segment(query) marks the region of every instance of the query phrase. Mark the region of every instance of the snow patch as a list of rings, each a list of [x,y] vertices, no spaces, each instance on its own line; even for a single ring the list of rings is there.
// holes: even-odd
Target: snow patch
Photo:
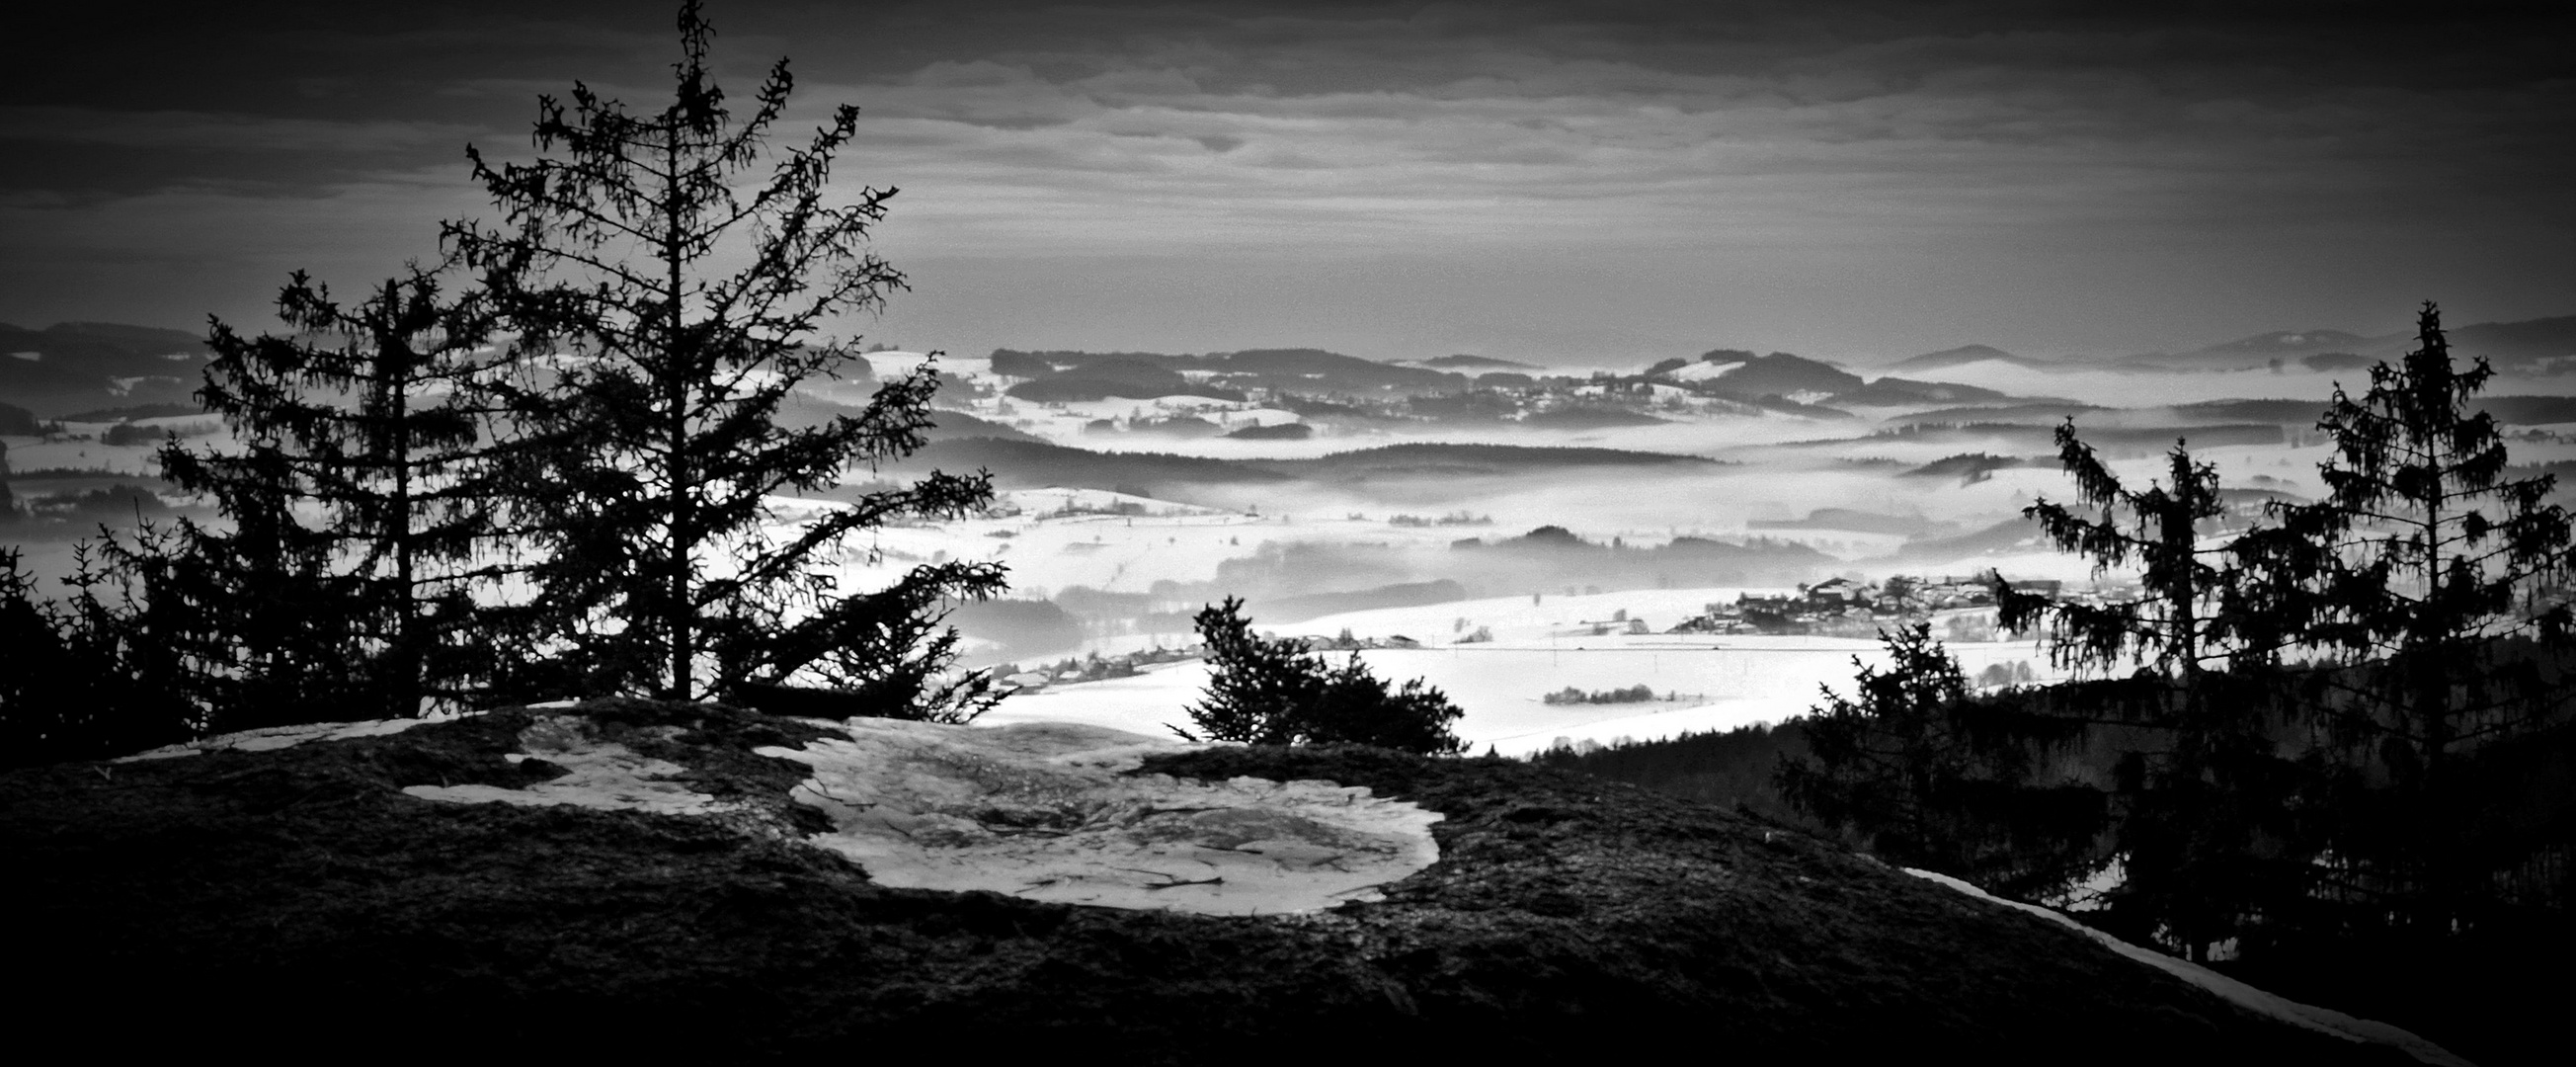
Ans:
[[[856,718],[842,725],[854,738],[755,750],[809,764],[815,774],[792,795],[831,816],[835,830],[808,839],[859,862],[879,885],[952,891],[987,890],[1031,899],[1124,908],[1235,915],[1313,911],[1349,901],[1381,899],[1375,887],[1404,878],[1438,860],[1429,827],[1443,817],[1412,804],[1373,798],[1368,789],[1315,781],[1276,782],[1244,776],[1214,785],[1162,775],[1127,776],[1144,754],[1187,747],[1121,730],[1065,723],[970,727]]]
[[[327,741],[396,734],[429,721],[425,719],[388,719],[356,722],[318,723],[256,729],[223,734],[112,759],[112,764],[193,756],[206,752],[224,750],[254,752],[281,749],[311,741]]]
[[[743,810],[745,805],[721,802],[671,779],[687,772],[685,766],[640,755],[620,744],[601,741],[591,735],[580,716],[539,716],[520,736],[521,745],[533,751],[504,756],[513,764],[537,757],[566,769],[566,775],[518,789],[481,784],[405,787],[403,793],[424,800],[457,803],[506,803],[523,806],[568,805],[603,810],[628,810],[677,815],[714,815]]]
[[[1671,380],[1691,382],[1707,381],[1722,378],[1746,365],[1740,362],[1722,363],[1699,362],[1657,375]]]
[[[2408,1031],[2385,1023],[2360,1019],[2330,1009],[2294,1002],[2192,963],[2122,941],[2049,908],[1994,897],[1971,883],[1933,871],[1905,868],[1906,873],[1933,881],[1970,895],[2045,918],[2079,932],[2119,954],[2167,972],[2249,1010],[2305,1028],[2358,1043],[2388,1044],[2424,1063],[2468,1067],[2470,1062]]]

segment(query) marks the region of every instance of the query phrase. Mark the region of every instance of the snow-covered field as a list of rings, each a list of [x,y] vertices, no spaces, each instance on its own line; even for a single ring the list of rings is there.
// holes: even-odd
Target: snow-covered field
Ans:
[[[1876,666],[1884,659],[1872,642],[1828,638],[1738,638],[1692,647],[1618,647],[1608,642],[1558,649],[1475,646],[1413,650],[1375,649],[1356,653],[1375,675],[1394,682],[1417,678],[1440,690],[1465,712],[1454,731],[1475,750],[1522,756],[1562,743],[1646,740],[1780,721],[1803,714],[1820,701],[1819,685],[1849,695],[1855,657]],[[1073,722],[1168,736],[1170,726],[1190,728],[1187,708],[1203,697],[1208,671],[1198,660],[1149,666],[1137,676],[1059,686],[1013,695],[979,721],[993,723]],[[1572,686],[1590,693],[1641,685],[1682,699],[1620,704],[1546,704],[1542,695]],[[2034,646],[2024,643],[1952,646],[1971,675],[1990,663],[2045,665]],[[1351,653],[1325,653],[1336,660]]]
[[[1779,721],[1802,714],[1821,700],[1820,685],[1849,695],[1856,659],[1871,666],[1885,662],[1877,642],[1844,638],[1592,633],[1621,610],[1657,629],[1667,628],[1714,599],[1733,600],[1737,589],[1635,591],[1571,597],[1505,598],[1341,614],[1276,628],[1282,636],[1414,637],[1428,648],[1377,648],[1356,653],[1376,676],[1394,682],[1417,678],[1440,690],[1465,712],[1455,731],[1476,750],[1522,756],[1562,742],[1644,740]],[[1151,734],[1190,726],[1187,708],[1202,697],[1208,674],[1204,663],[1187,661],[1151,666],[1138,676],[1058,686],[1013,695],[980,721],[995,723],[1073,722]],[[2046,677],[2046,654],[2033,642],[1983,642],[1950,646],[1971,677],[1993,664],[2024,664]],[[1679,699],[1613,704],[1546,704],[1543,695],[1570,687],[1589,693],[1641,686]],[[1466,632],[1489,628],[1495,640],[1455,645],[1455,625],[1463,618]],[[1351,652],[1325,652],[1336,662]]]

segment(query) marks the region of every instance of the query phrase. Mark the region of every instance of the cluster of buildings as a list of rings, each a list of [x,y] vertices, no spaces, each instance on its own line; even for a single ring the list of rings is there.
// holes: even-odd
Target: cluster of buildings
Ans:
[[[1995,607],[1993,588],[1983,578],[1927,578],[1899,575],[1875,584],[1840,577],[1798,587],[1796,593],[1767,595],[1741,594],[1734,603],[1707,603],[1703,613],[1686,620],[1667,632],[1729,634],[1790,634],[1831,633],[1853,627],[1872,633],[1883,622],[1927,617],[1936,612],[1968,612]],[[2059,599],[2068,595],[2062,581],[2049,579],[2010,582],[2013,589]]]

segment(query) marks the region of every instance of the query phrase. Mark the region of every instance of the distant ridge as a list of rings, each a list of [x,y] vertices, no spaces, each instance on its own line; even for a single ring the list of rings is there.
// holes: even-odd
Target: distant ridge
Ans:
[[[1540,470],[1592,467],[1637,466],[1717,466],[1719,461],[1693,456],[1606,448],[1424,442],[1389,445],[1298,460],[1240,461],[1247,465],[1291,475],[1326,480],[1360,480],[1376,477],[1405,477],[1506,476]]]
[[[2397,356],[2415,347],[2416,337],[2412,330],[2371,337],[2340,330],[2318,329],[2299,331],[2273,331],[2218,343],[2185,353],[2152,353],[2123,357],[2115,365],[2131,369],[2223,371],[2267,368],[2274,360],[2302,364],[2315,357],[2348,355],[2381,359]],[[2445,334],[2456,356],[2485,357],[2505,368],[2576,356],[2576,316],[2561,316],[2511,322],[2491,322],[2446,327]],[[2337,367],[2352,360],[2320,361]]]
[[[2266,356],[2297,354],[2334,350],[2347,350],[2365,343],[2370,339],[2349,332],[2327,329],[2302,331],[2275,331],[2209,346],[2199,351],[2203,353],[2242,353]]]
[[[0,323],[0,402],[14,403],[48,416],[105,406],[190,402],[209,356],[202,336],[177,330],[94,322],[65,322],[38,331]]]
[[[1419,361],[1420,365],[1437,368],[1499,368],[1521,370],[1538,370],[1545,369],[1536,365],[1503,359],[1466,354],[1456,354]]]
[[[1097,452],[1039,441],[1008,440],[989,437],[966,437],[934,441],[884,469],[908,473],[936,469],[954,472],[988,469],[997,488],[1088,488],[1182,500],[1166,493],[1192,486],[1253,484],[1289,481],[1290,476],[1237,461],[1148,452]]]
[[[2467,354],[2484,356],[2499,362],[2527,362],[2576,356],[2576,316],[2560,316],[2509,323],[2481,323],[2447,331],[2447,336],[2454,348]],[[2411,346],[2413,335],[2405,335],[2398,351]]]
[[[2054,362],[2015,354],[1984,344],[1968,344],[1944,350],[1916,355],[1884,367],[1887,372],[1936,370],[1980,362],[2001,362],[2033,369],[2044,369],[2062,366]]]
[[[1795,399],[1825,397],[1824,403],[1878,406],[1973,403],[2006,399],[2005,393],[1953,383],[1918,381],[1887,375],[1871,380],[1824,362],[1778,351],[1759,357],[1744,350],[1719,349],[1702,354],[1695,362],[1669,358],[1646,369],[1645,376],[1704,393],[1798,414],[1827,417],[1849,417],[1849,413]]]
[[[2298,331],[2274,331],[2222,342],[2184,353],[2143,353],[2114,360],[2116,366],[2130,369],[2192,371],[2228,371],[2262,369],[2276,364],[2287,365],[2304,357],[2333,352],[2354,352],[2390,338],[2373,339],[2341,330],[2321,329]]]
[[[1308,394],[1458,392],[1469,388],[1468,376],[1419,365],[1379,362],[1313,348],[1259,349],[1189,355],[1134,352],[1100,353],[1065,350],[1027,351],[997,348],[990,357],[994,373],[1040,381],[1054,381],[1075,392],[1057,396],[1049,392],[1059,386],[1044,386],[1033,399],[1058,400],[1099,392],[1103,377],[1113,377],[1132,387],[1142,385],[1141,376],[1190,376],[1198,385],[1236,390],[1258,387]],[[1178,378],[1163,377],[1163,389]]]
[[[1861,377],[1822,362],[1779,351],[1761,357],[1744,350],[1720,349],[1704,353],[1696,361],[1661,371],[1649,369],[1649,375],[1690,383],[1706,391],[1747,399],[1765,396],[1788,396],[1800,393],[1831,395],[1859,389],[1866,383]],[[1669,362],[1658,367],[1671,367]]]
[[[1179,500],[1188,487],[1277,483],[1291,480],[1358,481],[1378,478],[1508,476],[1536,471],[1596,467],[1682,466],[1717,467],[1721,462],[1694,456],[1603,448],[1530,446],[1464,443],[1406,443],[1337,453],[1302,460],[1229,460],[1150,452],[1101,452],[1032,440],[1008,440],[991,437],[960,437],[934,441],[886,469],[905,472],[988,469],[999,488],[1093,488]]]

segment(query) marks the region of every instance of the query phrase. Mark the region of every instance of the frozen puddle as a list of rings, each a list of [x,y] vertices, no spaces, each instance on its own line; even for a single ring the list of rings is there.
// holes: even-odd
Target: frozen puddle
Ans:
[[[1379,899],[1376,888],[1427,867],[1439,857],[1429,827],[1443,816],[1409,803],[1373,798],[1368,789],[1314,781],[1277,782],[1246,777],[1213,784],[1156,775],[1122,776],[1148,752],[1180,749],[1177,743],[1095,726],[1032,723],[986,729],[864,718],[840,724],[854,739],[756,751],[807,763],[815,772],[793,795],[830,815],[836,829],[810,840],[853,859],[880,885],[953,891],[987,890],[1030,899],[1126,908],[1237,915],[1310,911],[1354,900]]]

